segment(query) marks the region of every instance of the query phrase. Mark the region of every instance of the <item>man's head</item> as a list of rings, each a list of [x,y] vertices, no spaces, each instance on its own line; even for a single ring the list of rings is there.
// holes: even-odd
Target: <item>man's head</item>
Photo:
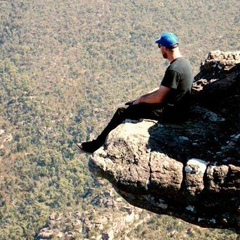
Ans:
[[[167,59],[169,54],[170,53],[174,51],[174,49],[178,48],[179,43],[178,41],[178,37],[172,33],[167,32],[169,33],[164,33],[160,38],[155,41],[155,43],[157,43],[159,48],[161,48],[161,50],[163,57]]]
[[[159,44],[160,45],[169,49],[172,49],[178,46],[179,43],[178,40],[177,36],[172,33],[167,32],[169,33],[164,33],[160,38],[155,41],[155,43]]]

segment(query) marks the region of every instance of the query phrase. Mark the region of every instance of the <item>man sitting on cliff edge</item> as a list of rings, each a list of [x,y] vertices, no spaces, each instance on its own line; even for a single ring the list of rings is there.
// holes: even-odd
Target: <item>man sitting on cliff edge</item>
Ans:
[[[137,120],[142,119],[150,119],[157,120],[161,123],[168,122],[178,122],[186,119],[189,106],[189,98],[191,91],[193,80],[193,76],[191,64],[180,54],[178,38],[172,33],[165,33],[154,43],[157,43],[163,57],[171,63],[167,68],[159,88],[152,92],[144,95],[134,101],[126,103],[126,107],[118,108],[110,122],[102,132],[95,140],[78,144],[76,145],[84,152],[92,153],[103,145],[109,132],[115,128],[125,120],[128,119]]]

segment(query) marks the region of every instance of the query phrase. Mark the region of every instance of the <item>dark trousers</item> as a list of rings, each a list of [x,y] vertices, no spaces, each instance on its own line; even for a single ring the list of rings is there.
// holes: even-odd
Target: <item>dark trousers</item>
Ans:
[[[159,120],[159,117],[160,119],[162,113],[162,109],[161,105],[149,104],[138,104],[136,105],[132,105],[120,108],[118,108],[114,115],[109,123],[99,136],[98,135],[97,141],[101,141],[99,142],[104,143],[106,138],[109,133],[126,119],[137,120],[144,118],[145,119]]]

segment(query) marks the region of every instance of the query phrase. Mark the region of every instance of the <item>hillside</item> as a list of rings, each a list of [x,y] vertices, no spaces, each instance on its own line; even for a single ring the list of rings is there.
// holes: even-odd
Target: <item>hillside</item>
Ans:
[[[84,217],[93,212],[100,213],[105,209],[99,204],[93,204],[93,200],[102,198],[101,192],[108,191],[108,185],[100,185],[88,172],[86,156],[79,154],[74,144],[98,133],[118,105],[125,101],[133,99],[140,94],[157,86],[161,80],[166,64],[153,41],[164,31],[172,31],[179,36],[182,53],[192,61],[195,75],[198,73],[200,62],[210,50],[219,49],[223,51],[240,49],[239,4],[239,0],[209,1],[202,0],[197,2],[192,0],[168,1],[115,1],[99,0],[95,1],[57,0],[9,0],[0,2],[0,107],[1,111],[0,122],[0,239],[33,239],[48,222],[49,216],[55,212],[66,215],[80,211]],[[145,232],[139,232],[137,227],[129,230],[128,238],[146,239],[153,233],[157,234],[164,229],[174,230],[178,222],[168,218],[160,218],[153,215],[143,227]],[[234,239],[235,235],[229,232],[198,230],[191,238],[214,239]],[[83,230],[78,239],[89,236]],[[121,214],[121,208],[112,213],[113,219],[116,214]],[[184,229],[191,228],[184,223]],[[100,234],[102,230],[93,230]],[[165,231],[167,237],[169,231]]]

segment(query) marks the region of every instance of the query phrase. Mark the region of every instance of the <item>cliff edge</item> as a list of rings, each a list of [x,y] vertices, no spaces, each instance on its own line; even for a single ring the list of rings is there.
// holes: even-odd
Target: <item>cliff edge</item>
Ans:
[[[118,193],[132,205],[160,214],[165,214],[179,218],[191,223],[204,227],[230,229],[240,232],[240,153],[239,112],[240,52],[225,52],[216,51],[210,52],[200,67],[200,71],[195,78],[192,95],[193,101],[190,117],[187,122],[180,124],[160,124],[155,121],[145,120],[136,122],[132,121],[126,121],[110,133],[104,146],[92,155],[89,162],[89,169],[96,175],[107,179],[113,186]]]

